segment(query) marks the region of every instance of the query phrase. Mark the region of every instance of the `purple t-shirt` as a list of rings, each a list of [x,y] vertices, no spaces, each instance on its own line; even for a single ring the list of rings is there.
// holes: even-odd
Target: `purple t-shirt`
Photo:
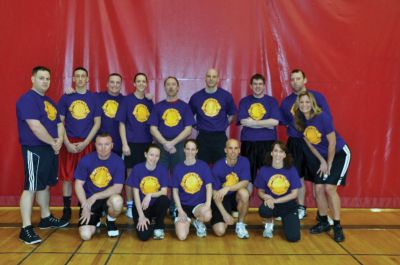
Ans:
[[[38,120],[45,128],[50,135],[54,138],[58,138],[57,124],[61,122],[59,115],[57,111],[55,103],[49,97],[40,95],[40,94],[32,90],[30,90],[24,94],[20,97],[16,104],[16,109],[18,128],[19,137],[19,141],[21,145],[31,146],[48,145],[37,138],[29,127],[26,121],[27,119],[31,119]]]
[[[169,182],[168,179],[168,170],[163,166],[158,163],[156,167],[153,171],[148,170],[145,165],[147,163],[145,162],[138,164],[134,166],[130,175],[126,183],[130,187],[139,189],[140,200],[142,201],[145,196],[150,193],[155,193],[161,190],[161,188],[168,187]],[[150,205],[154,203],[157,198],[151,198]]]
[[[322,112],[322,113],[309,120],[306,120],[306,126],[305,130],[303,134],[306,139],[314,146],[323,157],[327,158],[328,152],[328,148],[329,144],[326,135],[332,132],[336,132],[336,145],[335,149],[337,153],[339,151],[344,147],[345,143],[342,137],[335,131],[331,117],[327,113]]]
[[[80,180],[85,181],[84,186],[85,193],[87,198],[91,197],[94,193],[100,192],[116,184],[124,184],[125,174],[125,168],[123,160],[116,154],[112,153],[108,159],[104,160],[99,159],[96,152],[92,152],[81,159],[78,164],[74,174],[74,178]]]
[[[150,128],[147,122],[149,118],[154,105],[152,101],[146,98],[138,99],[133,93],[124,97],[119,108],[118,109],[116,117],[116,120],[125,124],[127,141],[131,143],[148,143],[152,142],[152,137],[150,133]]]
[[[101,109],[97,102],[97,96],[93,93],[88,91],[84,94],[74,93],[67,95],[63,95],[60,100],[57,107],[60,115],[65,117],[65,126],[66,132],[68,137],[85,138],[88,136],[94,124],[94,117],[101,117]]]
[[[97,94],[98,100],[98,105],[102,108],[101,125],[99,132],[106,132],[110,134],[113,140],[114,146],[113,151],[122,151],[122,146],[119,131],[119,122],[115,118],[120,104],[124,96],[121,93],[117,96],[113,96],[106,92],[101,92]]]
[[[201,203],[206,203],[206,185],[212,182],[212,175],[210,170],[208,166],[205,162],[200,160],[196,160],[196,164],[188,166],[184,164],[184,162],[179,163],[173,170],[172,187],[174,188],[178,188],[180,200],[182,205],[191,206],[195,206]]]
[[[283,121],[282,119],[283,124],[287,126],[287,133],[289,137],[303,138],[302,133],[298,131],[295,127],[294,114],[294,110],[293,110],[295,102],[296,102],[297,96],[295,93],[292,93],[283,100],[281,106],[281,110],[283,117]],[[326,113],[331,117],[331,113],[327,102],[325,98],[322,94],[318,92],[313,90],[307,89],[307,91],[311,92],[315,98],[316,100],[317,105]]]
[[[276,99],[270,96],[266,95],[261,98],[257,98],[251,95],[242,99],[239,104],[238,119],[238,124],[240,124],[240,120],[251,117],[254,120],[264,120],[272,118],[278,120],[278,121],[282,119],[278,103]],[[277,135],[276,128],[272,129],[264,128],[253,128],[242,126],[241,135],[241,141],[268,141],[277,139]]]
[[[213,189],[218,190],[224,187],[229,187],[234,185],[241,181],[246,180],[251,180],[250,165],[249,160],[245,157],[239,155],[237,162],[233,167],[229,166],[226,162],[226,158],[221,159],[217,161],[214,165],[212,170],[213,176]],[[231,190],[228,194],[232,194]]]
[[[193,114],[188,104],[183,101],[178,99],[177,101],[172,102],[168,102],[164,100],[156,104],[155,105],[151,113],[148,123],[151,126],[156,126],[160,132],[163,137],[167,140],[171,140],[178,136],[182,132],[186,126],[191,126],[195,124]]]
[[[265,190],[265,193],[272,196],[274,198],[279,198],[284,196],[288,194],[293,190],[301,187],[301,183],[300,178],[297,171],[295,167],[288,168],[276,169],[272,167],[263,166],[260,169],[255,180],[254,185],[259,189]]]
[[[217,91],[211,94],[207,93],[204,88],[191,96],[189,103],[193,113],[196,117],[197,124],[196,127],[198,130],[202,130],[210,132],[220,132],[225,131],[229,124],[228,119],[228,115],[234,115],[237,110],[231,94],[227,91],[221,88],[218,88]]]

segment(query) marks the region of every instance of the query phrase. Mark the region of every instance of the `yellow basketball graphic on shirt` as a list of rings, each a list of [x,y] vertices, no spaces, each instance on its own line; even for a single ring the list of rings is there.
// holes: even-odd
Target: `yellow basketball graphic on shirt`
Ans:
[[[157,192],[159,190],[160,186],[159,182],[157,178],[153,176],[147,176],[143,178],[140,183],[140,190],[141,190],[143,194],[147,195],[148,194]]]
[[[173,108],[168,108],[170,109],[165,110],[162,116],[163,121],[164,119],[164,124],[169,127],[173,127],[177,125],[178,125],[179,121],[182,119],[180,114],[179,111]]]
[[[260,103],[253,103],[248,110],[249,115],[252,119],[257,120],[261,120],[267,112],[263,105]]]
[[[220,110],[221,110],[221,106],[217,100],[213,98],[208,98],[208,99],[204,101],[201,108],[205,114],[206,116],[213,117],[217,116]]]
[[[235,172],[233,172],[229,173],[226,177],[226,180],[223,185],[223,187],[229,187],[234,185],[238,183],[239,182],[239,178]]]
[[[118,109],[119,103],[117,101],[113,100],[108,100],[103,104],[102,108],[105,115],[110,118],[115,118],[116,113]]]
[[[44,101],[45,112],[47,113],[47,116],[49,120],[53,121],[55,120],[57,115],[57,111],[55,107],[49,102],[48,101]]]
[[[90,178],[92,182],[96,187],[101,188],[107,187],[112,178],[111,174],[109,172],[108,168],[102,166],[94,169],[90,175]]]
[[[70,105],[69,110],[71,113],[72,117],[78,120],[85,119],[88,115],[90,112],[90,110],[88,106],[85,101],[80,100],[76,100]]]
[[[305,129],[304,134],[304,135],[308,141],[312,144],[319,144],[321,141],[321,134],[315,126],[309,126]]]
[[[277,195],[281,195],[285,194],[288,190],[290,186],[290,184],[286,177],[284,175],[280,174],[274,174],[270,179],[267,184],[268,188],[270,189],[273,194]]]
[[[197,193],[201,188],[203,184],[203,182],[202,180],[197,173],[191,172],[187,173],[187,175],[186,173],[181,182],[181,186],[186,193],[193,194]]]
[[[150,113],[147,106],[143,104],[137,104],[134,109],[132,113],[134,117],[135,117],[137,121],[142,122],[142,123],[147,121],[150,115]]]

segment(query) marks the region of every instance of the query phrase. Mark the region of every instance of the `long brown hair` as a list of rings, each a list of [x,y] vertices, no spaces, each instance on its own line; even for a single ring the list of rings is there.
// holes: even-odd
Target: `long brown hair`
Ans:
[[[273,160],[271,153],[276,145],[277,145],[286,153],[286,157],[284,158],[283,163],[284,168],[288,168],[292,167],[293,163],[293,159],[291,154],[289,152],[287,146],[284,142],[278,140],[273,143],[271,147],[271,152],[269,152],[267,153],[265,158],[264,165],[268,166],[272,166],[272,158]]]
[[[311,114],[310,112],[311,118],[312,118],[322,113],[322,109],[318,106],[314,96],[313,95],[313,94],[306,90],[299,93],[297,97],[296,102],[294,106],[294,110],[295,128],[299,131],[303,132],[305,129],[305,118],[304,114],[300,111],[299,106],[300,98],[304,96],[308,96],[311,102]]]

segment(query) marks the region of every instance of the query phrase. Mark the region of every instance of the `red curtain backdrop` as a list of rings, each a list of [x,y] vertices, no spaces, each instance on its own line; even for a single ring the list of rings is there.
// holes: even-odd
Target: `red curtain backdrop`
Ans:
[[[52,69],[50,96],[57,101],[66,86],[70,86],[73,67],[81,65],[89,69],[91,91],[105,90],[107,76],[111,71],[123,74],[123,93],[132,93],[132,77],[138,71],[148,73],[150,80],[149,88],[156,96],[156,100],[164,98],[162,80],[169,75],[177,76],[181,83],[180,97],[187,101],[194,92],[204,87],[204,74],[210,66],[220,70],[221,86],[233,93],[236,103],[249,92],[248,81],[253,73],[259,72],[267,76],[267,93],[280,100],[290,93],[289,74],[292,68],[303,68],[309,78],[308,87],[322,92],[330,104],[336,127],[352,149],[352,157],[347,186],[340,189],[344,207],[400,207],[399,145],[400,111],[399,92],[400,2],[396,0],[341,1],[337,0],[313,1],[244,0],[240,1],[205,0],[199,1],[173,0],[169,1],[155,0],[132,1],[128,0],[51,0],[31,1],[19,0],[0,1],[0,54],[0,69],[2,84],[0,134],[2,140],[0,166],[0,205],[17,205],[23,186],[22,158],[17,135],[15,103],[20,95],[30,89],[30,71],[34,65],[46,65]],[[60,185],[52,190],[54,205],[61,201]],[[230,135],[237,138],[239,129],[232,125]],[[285,130],[281,128],[279,136],[285,140]]]

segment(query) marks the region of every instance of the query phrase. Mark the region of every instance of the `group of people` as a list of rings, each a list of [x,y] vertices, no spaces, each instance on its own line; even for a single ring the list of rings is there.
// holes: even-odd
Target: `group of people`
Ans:
[[[45,95],[50,85],[50,69],[38,65],[32,72],[32,88],[17,101],[17,114],[19,137],[24,159],[25,183],[20,202],[22,221],[20,239],[29,245],[41,242],[31,223],[32,206],[35,198],[41,209],[39,228],[66,227],[71,219],[72,182],[80,205],[79,233],[82,240],[89,240],[105,215],[108,236],[112,237],[120,235],[115,220],[123,212],[124,201],[121,194],[125,185],[126,215],[133,219],[138,238],[143,240],[164,238],[164,218],[169,208],[173,217],[178,240],[186,240],[191,223],[195,227],[197,237],[207,236],[206,222],[210,222],[214,233],[218,236],[224,235],[229,225],[234,225],[238,238],[250,238],[245,222],[254,185],[262,202],[258,212],[265,220],[264,237],[273,238],[273,217],[281,217],[286,240],[293,242],[300,240],[300,220],[306,216],[304,179],[313,182],[318,209],[317,224],[309,230],[313,234],[328,232],[333,226],[334,238],[337,242],[345,240],[340,222],[340,199],[336,187],[345,184],[350,157],[349,148],[334,128],[332,116],[325,98],[320,93],[306,88],[307,78],[301,69],[292,70],[290,82],[293,92],[283,100],[280,107],[276,99],[265,94],[265,78],[260,74],[253,75],[250,80],[251,95],[244,97],[237,108],[231,93],[218,86],[219,80],[218,70],[211,68],[205,73],[205,87],[194,94],[187,103],[179,98],[179,80],[172,76],[166,78],[164,84],[166,99],[154,104],[151,95],[146,94],[148,80],[144,73],[137,73],[133,79],[134,92],[126,96],[121,95],[122,76],[116,72],[109,75],[106,92],[94,93],[88,91],[88,70],[78,66],[73,73],[74,88],[63,95],[57,105]],[[57,184],[58,176],[63,183],[63,216],[59,219],[52,216],[49,209],[49,187]],[[226,128],[233,122],[242,127],[240,141],[226,137]],[[288,137],[287,145],[277,139],[276,127],[280,124],[287,127]],[[328,208],[332,211],[333,225],[328,221]],[[196,139],[190,138],[194,127],[198,133]],[[237,224],[232,212],[238,212]]]

